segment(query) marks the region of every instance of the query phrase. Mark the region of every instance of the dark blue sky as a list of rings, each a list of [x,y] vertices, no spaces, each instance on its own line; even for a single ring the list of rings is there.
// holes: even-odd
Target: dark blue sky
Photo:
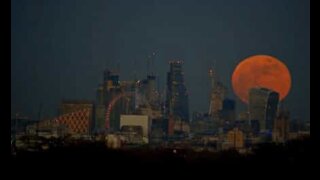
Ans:
[[[189,93],[190,111],[208,111],[209,101],[208,66],[215,63],[220,79],[225,83],[229,90],[229,97],[237,99],[237,110],[243,110],[245,107],[233,93],[231,85],[231,77],[234,67],[243,59],[254,54],[268,54],[278,58],[287,64],[292,76],[292,88],[285,101],[294,118],[309,119],[310,111],[310,2],[305,0],[143,0],[11,0],[11,113],[19,112],[36,119],[39,108],[39,104],[43,102],[43,116],[52,117],[56,114],[58,105],[63,98],[78,99],[94,99],[96,86],[102,81],[104,67],[116,68],[118,63],[121,71],[120,80],[132,79],[134,70],[138,71],[137,78],[144,78],[146,74],[146,59],[154,50],[158,51],[155,60],[154,72],[159,75],[161,88],[165,87],[166,73],[169,69],[168,60],[176,57],[185,61],[184,68],[187,88]]]

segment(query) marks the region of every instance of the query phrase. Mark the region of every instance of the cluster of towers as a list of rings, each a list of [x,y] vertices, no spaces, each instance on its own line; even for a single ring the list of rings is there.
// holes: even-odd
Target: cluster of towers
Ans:
[[[152,119],[162,119],[164,124],[168,124],[168,118],[173,121],[173,125],[175,121],[189,123],[189,109],[188,96],[184,80],[182,68],[183,61],[169,61],[170,69],[167,75],[167,81],[166,98],[164,99],[157,89],[156,84],[156,76],[152,74],[148,74],[146,79],[140,80],[124,81],[120,81],[118,72],[107,69],[104,73],[104,81],[97,89],[97,100],[95,106],[95,123],[94,131],[98,133],[101,132],[111,132],[120,130],[120,116],[125,114],[148,115]]]
[[[211,86],[208,113],[200,114],[194,113],[191,122],[189,116],[189,97],[187,91],[183,69],[183,61],[176,60],[169,62],[170,69],[167,73],[166,89],[165,94],[160,93],[157,86],[157,77],[151,73],[147,74],[145,79],[124,81],[119,79],[119,71],[107,69],[104,71],[102,83],[97,88],[95,102],[79,101],[63,101],[61,108],[60,116],[52,120],[43,122],[36,127],[30,126],[30,132],[35,129],[39,132],[39,127],[46,129],[50,128],[47,122],[57,125],[56,131],[60,134],[84,135],[99,134],[113,135],[118,133],[127,138],[128,142],[140,142],[142,138],[147,138],[146,143],[151,139],[161,142],[165,138],[171,138],[178,141],[187,137],[198,137],[205,139],[208,135],[216,139],[216,144],[226,144],[234,139],[239,139],[238,145],[234,144],[234,146],[244,147],[244,138],[251,137],[267,137],[280,142],[284,142],[288,139],[289,127],[289,112],[279,108],[279,93],[263,87],[255,87],[250,89],[248,93],[249,97],[248,107],[247,111],[241,113],[236,118],[236,106],[235,101],[227,97],[227,89],[224,85],[218,78],[213,68],[209,69],[209,77]],[[188,136],[191,134],[196,136]]]
[[[203,114],[199,114],[194,113],[193,117],[192,128],[195,133],[214,133],[212,134],[226,133],[234,128],[238,128],[246,134],[258,136],[262,134],[269,136],[275,136],[283,138],[288,133],[289,123],[289,113],[279,108],[279,93],[263,87],[254,87],[250,89],[248,93],[249,97],[248,107],[246,111],[240,113],[239,117],[236,117],[235,107],[236,107],[235,101],[227,97],[227,89],[217,77],[217,75],[213,68],[209,68],[209,76],[211,88],[208,113]]]
[[[209,132],[213,134],[225,134],[234,128],[238,128],[245,133],[257,135],[264,133],[268,134],[273,131],[274,138],[281,140],[285,139],[288,129],[288,125],[289,113],[278,114],[279,94],[269,89],[258,87],[253,88],[248,92],[249,98],[248,111],[241,116],[243,117],[236,118],[236,106],[235,101],[227,97],[227,89],[224,85],[218,78],[213,68],[209,69],[209,75],[211,88],[208,113],[200,115],[193,115],[192,121],[190,121],[189,114],[189,99],[187,91],[183,69],[183,61],[179,60],[174,61],[169,61],[169,70],[167,73],[166,90],[164,95],[160,93],[157,86],[157,77],[151,73],[147,74],[145,79],[124,81],[119,79],[119,70],[114,70],[106,69],[103,74],[103,81],[98,87],[96,93],[96,100],[93,106],[90,105],[90,113],[84,119],[85,123],[76,119],[80,118],[87,112],[76,107],[91,104],[83,102],[63,102],[63,109],[69,109],[65,107],[72,107],[73,112],[68,113],[64,112],[57,118],[61,124],[68,126],[74,132],[80,131],[86,133],[106,134],[117,132],[122,132],[121,119],[125,122],[128,118],[135,122],[131,126],[140,126],[147,116],[148,122],[142,127],[153,135],[160,138],[164,134],[168,137],[186,137],[191,133],[196,134],[198,133]]]

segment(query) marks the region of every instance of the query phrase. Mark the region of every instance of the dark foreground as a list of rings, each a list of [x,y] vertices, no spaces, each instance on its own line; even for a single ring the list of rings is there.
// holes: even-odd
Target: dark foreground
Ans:
[[[142,147],[138,148],[117,150],[107,149],[103,143],[82,143],[80,144],[61,147],[50,148],[49,150],[41,152],[17,151],[16,155],[12,155],[13,163],[21,163],[28,164],[29,162],[34,163],[55,163],[66,164],[70,163],[74,164],[88,162],[105,162],[109,164],[123,164],[127,166],[143,165],[148,164],[161,164],[180,167],[185,166],[202,165],[206,164],[210,165],[233,164],[270,164],[281,165],[288,164],[299,165],[310,164],[312,160],[311,147],[311,141],[309,137],[304,139],[291,141],[284,145],[271,143],[269,144],[262,144],[253,148],[253,154],[240,154],[234,150],[223,151],[218,153],[206,152],[197,152],[187,149],[171,149]]]

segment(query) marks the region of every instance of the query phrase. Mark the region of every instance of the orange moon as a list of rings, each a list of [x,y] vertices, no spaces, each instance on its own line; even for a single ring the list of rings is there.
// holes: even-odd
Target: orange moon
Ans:
[[[235,93],[244,103],[248,103],[248,99],[249,95],[248,93],[251,88],[256,87],[262,87],[270,89],[279,93],[280,101],[284,99],[288,94],[291,87],[291,76],[289,71],[285,64],[276,58],[268,55],[256,55],[247,58],[240,62],[236,67],[232,75],[232,86]]]

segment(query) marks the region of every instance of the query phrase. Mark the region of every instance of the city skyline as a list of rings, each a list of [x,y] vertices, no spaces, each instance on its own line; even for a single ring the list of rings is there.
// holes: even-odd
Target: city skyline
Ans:
[[[63,2],[41,1],[11,1],[11,8],[11,103],[11,115],[20,112],[35,119],[37,118],[40,104],[44,104],[42,116],[54,117],[60,103],[64,99],[84,99],[95,100],[97,85],[102,81],[101,74],[105,68],[114,69],[120,67],[120,80],[132,80],[135,73],[138,79],[145,79],[149,67],[160,80],[160,90],[164,90],[166,86],[166,73],[169,68],[168,61],[172,59],[182,59],[185,63],[184,67],[186,86],[189,93],[190,113],[197,111],[207,112],[210,101],[210,81],[208,75],[209,67],[213,65],[220,79],[228,88],[227,96],[236,100],[236,110],[247,109],[234,94],[231,85],[231,74],[238,63],[249,56],[257,54],[269,54],[279,58],[287,65],[292,75],[292,88],[284,102],[292,114],[292,119],[297,117],[303,120],[309,120],[310,114],[310,77],[309,73],[310,65],[310,29],[309,2],[293,1],[276,1],[264,2],[248,1],[244,4],[237,1],[224,2],[220,1],[211,2],[207,1],[179,1],[173,2],[159,1],[131,2],[95,1],[89,4],[81,3],[76,5],[74,1]],[[148,57],[155,51],[154,64],[148,65]]]

